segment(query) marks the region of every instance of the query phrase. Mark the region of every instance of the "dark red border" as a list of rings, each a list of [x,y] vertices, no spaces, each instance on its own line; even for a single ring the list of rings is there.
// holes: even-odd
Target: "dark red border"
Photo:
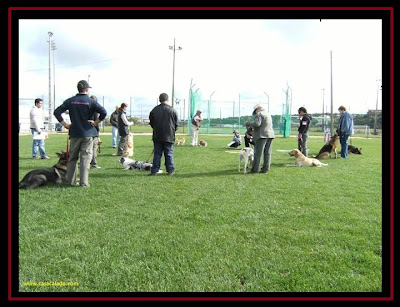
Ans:
[[[13,297],[11,283],[12,276],[11,269],[12,260],[11,249],[12,245],[11,228],[12,219],[11,212],[11,167],[12,163],[11,152],[11,120],[8,123],[8,234],[8,299],[11,301],[61,301],[65,300],[74,301],[139,301],[143,300],[164,301],[255,301],[336,301],[394,301],[394,168],[390,167],[390,263],[390,297]],[[222,10],[227,11],[244,10],[248,11],[257,10],[269,10],[273,11],[290,10],[304,10],[308,11],[317,10],[355,10],[359,11],[378,10],[385,10],[390,12],[390,132],[394,131],[394,7],[10,7],[8,10],[8,118],[11,118],[11,107],[12,103],[11,86],[11,29],[12,11],[25,10],[136,10],[169,10],[173,11],[190,10]],[[390,165],[394,167],[394,138],[394,133],[390,133]]]

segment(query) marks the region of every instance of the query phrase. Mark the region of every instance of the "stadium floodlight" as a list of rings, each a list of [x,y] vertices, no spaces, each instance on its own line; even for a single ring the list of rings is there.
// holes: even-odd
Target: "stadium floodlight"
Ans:
[[[175,39],[174,37],[174,45],[169,47],[170,50],[173,50],[173,72],[172,89],[172,95],[171,99],[172,103],[172,107],[174,107],[174,100],[175,102],[174,95],[174,83],[175,67],[175,51],[178,50],[182,50],[182,47],[175,48]]]

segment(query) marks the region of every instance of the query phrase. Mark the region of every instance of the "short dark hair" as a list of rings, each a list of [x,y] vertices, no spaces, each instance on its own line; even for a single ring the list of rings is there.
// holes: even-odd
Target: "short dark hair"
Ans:
[[[161,102],[163,102],[168,101],[168,97],[169,98],[167,94],[166,93],[162,93],[161,95],[160,93],[159,100]]]
[[[303,113],[307,113],[307,112],[306,108],[302,107],[301,106],[298,110],[298,112],[299,114],[301,110]]]
[[[121,103],[120,109],[124,109],[122,108],[129,106],[125,103]]]
[[[35,104],[35,105],[41,102],[42,102],[44,101],[40,98],[36,98],[34,102]]]

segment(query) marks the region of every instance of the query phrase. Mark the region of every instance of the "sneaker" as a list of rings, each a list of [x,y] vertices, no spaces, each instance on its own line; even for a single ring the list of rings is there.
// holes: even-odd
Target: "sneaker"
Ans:
[[[31,158],[34,160],[40,159],[40,158],[36,156]]]
[[[154,176],[158,174],[156,173],[154,173],[150,172],[149,176]]]
[[[97,165],[92,165],[91,168],[98,169],[102,168],[101,167]]]
[[[268,170],[260,170],[259,173],[263,173],[267,174],[268,172]]]
[[[174,176],[175,174],[175,173],[173,170],[172,172],[168,172],[168,176]]]
[[[50,159],[50,157],[46,156],[44,157],[40,158],[42,159]]]

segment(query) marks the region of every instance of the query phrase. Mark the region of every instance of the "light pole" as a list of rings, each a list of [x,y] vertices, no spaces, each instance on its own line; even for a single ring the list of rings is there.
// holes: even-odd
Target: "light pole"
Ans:
[[[212,95],[216,92],[214,91],[210,96],[208,103],[208,115],[209,121],[208,126],[207,133],[209,133],[210,123],[211,123],[210,108],[210,104]]]
[[[88,75],[88,79],[87,81],[89,84],[90,75]]]
[[[174,83],[175,67],[175,50],[183,50],[182,49],[182,47],[179,47],[176,49],[175,44],[175,37],[174,40],[174,44],[173,46],[169,46],[169,49],[172,50],[173,50],[173,72],[172,89],[172,107],[174,107]]]
[[[269,95],[265,92],[264,91],[265,96],[266,94],[268,98],[268,114],[270,109],[269,108],[270,103],[269,102]]]
[[[380,79],[376,80],[377,82],[377,91],[376,102],[376,106],[374,122],[374,135],[377,135],[377,120],[378,104],[378,100],[379,86],[379,82],[382,80]]]
[[[52,115],[51,92],[51,38],[53,35],[53,33],[49,31],[48,34],[49,38],[48,42],[49,46],[49,96],[48,94],[49,100],[49,105],[48,110],[49,114],[48,119],[48,130],[51,131],[52,129]]]
[[[52,41],[51,46],[51,48],[53,52],[53,108],[55,111],[55,103],[56,99],[55,92],[55,61],[55,50],[57,49],[54,41]]]
[[[325,128],[325,120],[324,115],[325,117],[324,112],[324,93],[325,89],[324,88],[322,89],[323,93],[323,102],[322,115],[323,119],[322,117],[322,129],[324,132]]]

